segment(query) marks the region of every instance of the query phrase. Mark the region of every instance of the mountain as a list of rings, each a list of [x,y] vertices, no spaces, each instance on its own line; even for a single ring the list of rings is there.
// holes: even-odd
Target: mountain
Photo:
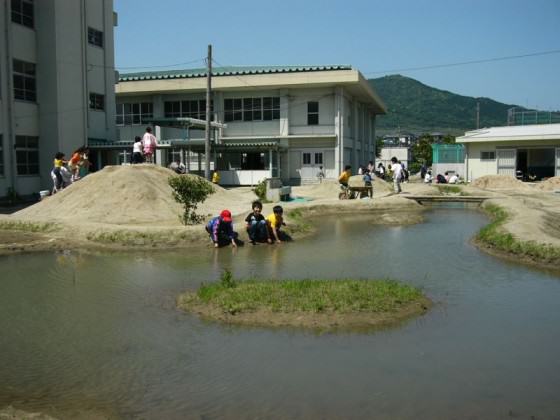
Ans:
[[[480,127],[502,126],[507,125],[507,109],[518,106],[498,102],[488,98],[478,98],[463,96],[425,85],[414,79],[398,75],[391,75],[375,79],[368,80],[385,103],[388,110],[387,114],[379,116],[376,120],[376,134],[382,135],[399,131],[419,134],[433,132],[442,132],[446,134],[461,135],[468,130],[476,129],[476,115],[477,101],[480,105]]]

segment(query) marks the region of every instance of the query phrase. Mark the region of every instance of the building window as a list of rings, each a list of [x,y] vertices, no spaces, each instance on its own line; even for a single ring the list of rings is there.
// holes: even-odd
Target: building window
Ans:
[[[321,152],[319,152],[314,154],[314,161],[315,165],[322,165],[323,163],[323,153]]]
[[[90,27],[88,27],[88,42],[89,44],[103,48],[103,32]]]
[[[105,99],[104,95],[99,94],[95,93],[90,93],[89,98],[89,107],[90,109],[103,111],[105,108]]]
[[[19,175],[39,175],[39,160],[38,137],[30,136],[16,136],[15,146],[17,173]]]
[[[34,63],[30,63],[23,61],[14,59],[13,64],[14,99],[36,102],[36,67]]]
[[[224,100],[224,122],[239,121],[268,121],[280,119],[280,97],[252,97],[250,98],[232,98]]]
[[[307,117],[308,125],[318,125],[319,123],[319,102],[315,101],[311,101],[313,102],[308,102],[308,110]]]
[[[495,151],[481,151],[480,158],[482,160],[495,160]]]
[[[148,124],[153,117],[153,104],[148,102],[143,103],[122,103],[116,105],[116,124],[120,126],[127,125],[133,125]]]
[[[34,27],[34,9],[33,0],[11,0],[11,6],[12,22],[13,22],[32,28]]]
[[[302,156],[303,161],[303,165],[310,165],[311,163],[311,153],[304,152]]]
[[[206,100],[186,100],[184,101],[169,101],[164,103],[164,114],[166,118],[186,117],[204,120],[206,119]],[[211,102],[211,112],[213,112],[213,102]]]

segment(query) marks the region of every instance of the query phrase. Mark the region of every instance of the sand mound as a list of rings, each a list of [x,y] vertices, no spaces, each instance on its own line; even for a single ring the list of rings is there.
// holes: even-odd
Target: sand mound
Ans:
[[[473,182],[473,186],[483,189],[494,190],[499,190],[503,189],[512,190],[531,190],[531,188],[520,181],[510,176],[504,175],[488,175],[477,179]]]
[[[560,176],[557,176],[550,178],[543,182],[537,185],[536,188],[537,188],[543,191],[551,191],[560,190]]]
[[[183,210],[181,205],[174,200],[171,188],[168,184],[168,177],[176,175],[171,170],[155,165],[133,165],[131,166],[109,166],[73,184],[61,192],[15,214],[15,218],[26,220],[43,220],[73,223],[97,223],[126,225],[139,224],[180,225],[179,218]],[[198,206],[197,214],[217,213],[222,209],[246,200],[240,200],[240,195],[215,185],[215,192],[202,204]],[[244,203],[244,207],[251,206]]]
[[[330,180],[324,180],[321,183],[299,186],[292,188],[292,196],[311,198],[337,198],[340,191],[340,186],[338,181]]]
[[[392,192],[393,190],[393,185],[381,178],[376,176],[374,179],[373,183],[374,187],[374,190]]]

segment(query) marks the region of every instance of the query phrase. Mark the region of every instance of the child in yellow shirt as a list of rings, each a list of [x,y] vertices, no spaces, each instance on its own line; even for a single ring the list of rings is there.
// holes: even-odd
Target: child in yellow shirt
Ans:
[[[274,238],[276,243],[281,243],[282,241],[280,238],[281,235],[280,230],[281,226],[286,225],[283,218],[283,208],[278,205],[273,207],[273,213],[266,217],[266,221],[268,229],[269,234],[269,238]]]

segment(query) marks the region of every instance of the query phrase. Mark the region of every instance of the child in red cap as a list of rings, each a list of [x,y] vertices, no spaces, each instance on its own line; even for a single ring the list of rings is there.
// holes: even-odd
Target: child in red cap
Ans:
[[[232,217],[231,212],[226,209],[221,212],[219,216],[212,218],[207,224],[205,228],[210,236],[215,248],[226,245],[231,242],[232,247],[237,247],[236,241],[238,234],[233,230]]]

